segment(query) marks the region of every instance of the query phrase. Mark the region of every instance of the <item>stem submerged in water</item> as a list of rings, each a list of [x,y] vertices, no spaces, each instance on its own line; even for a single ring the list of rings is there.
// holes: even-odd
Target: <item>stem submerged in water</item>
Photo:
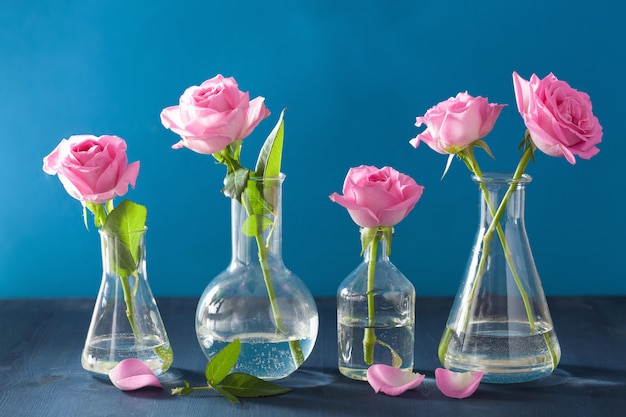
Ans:
[[[529,331],[532,335],[537,329],[529,297],[515,266],[513,256],[508,246],[504,232],[500,223],[502,216],[506,210],[509,200],[516,190],[524,172],[529,162],[532,158],[534,149],[532,143],[528,142],[507,190],[502,200],[496,209],[490,198],[488,189],[483,182],[479,182],[479,186],[492,219],[491,223],[483,235],[481,249],[481,256],[469,294],[470,306],[476,294],[476,290],[484,274],[494,232],[498,235],[508,267],[522,299],[529,325]],[[445,365],[445,356],[452,338],[452,329],[447,326],[439,346],[438,356],[441,363]],[[471,152],[467,155],[459,155],[461,158],[480,181],[482,178],[482,174]],[[557,364],[557,359],[553,344],[548,335],[544,334],[544,339],[548,348],[554,370]],[[470,311],[467,309],[461,312],[465,317],[460,321],[464,324],[462,331],[465,332],[469,324]],[[528,137],[524,140],[529,141]]]
[[[288,337],[289,334],[284,325],[282,314],[279,308],[275,290],[272,279],[268,256],[270,251],[270,247],[271,235],[275,228],[276,217],[277,213],[271,213],[273,216],[272,223],[266,240],[263,239],[263,223],[257,223],[258,228],[254,234],[257,246],[259,264],[261,268],[265,285],[267,292],[274,321],[277,332]],[[288,341],[294,362],[296,368],[300,367],[304,361],[304,355],[299,341],[289,339]],[[248,216],[256,215],[247,198],[243,197],[241,203]],[[247,187],[256,187],[256,185],[249,185]]]
[[[374,290],[376,261],[376,256],[380,239],[378,232],[372,241],[371,241],[369,249],[369,255],[367,281],[367,288],[366,292],[367,298],[367,325],[365,329],[363,341],[364,360],[366,364],[371,365],[374,361],[374,346],[377,342],[374,328],[375,322],[375,306],[374,302],[375,294]]]
[[[269,243],[267,247],[263,241],[262,237],[259,233],[256,237],[259,261],[263,274],[264,280],[268,295],[272,312],[274,319],[276,328],[278,332],[284,335],[288,335],[288,333],[284,327],[283,320],[277,301],[267,257],[269,250]],[[299,367],[304,361],[304,356],[299,341],[290,339],[288,342],[296,367]]]

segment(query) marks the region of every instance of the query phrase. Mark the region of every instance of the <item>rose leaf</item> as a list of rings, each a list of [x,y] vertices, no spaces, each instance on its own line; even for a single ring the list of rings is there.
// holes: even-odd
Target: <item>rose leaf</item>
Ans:
[[[239,338],[235,340],[227,345],[215,355],[211,361],[206,365],[205,374],[207,382],[210,386],[214,387],[222,381],[228,374],[236,363],[240,353],[241,345]]]
[[[284,132],[284,117],[285,109],[283,109],[280,115],[278,122],[270,133],[263,145],[258,157],[255,169],[255,176],[260,178],[275,177],[280,175]]]
[[[274,396],[283,394],[291,391],[290,388],[284,387],[248,374],[242,373],[231,373],[224,378],[219,385],[219,387],[239,398],[246,398]]]

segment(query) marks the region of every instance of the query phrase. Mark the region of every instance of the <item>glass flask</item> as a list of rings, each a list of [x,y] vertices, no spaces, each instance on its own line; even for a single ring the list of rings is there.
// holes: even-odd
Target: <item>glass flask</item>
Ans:
[[[108,372],[124,359],[131,358],[142,360],[157,375],[167,372],[173,361],[173,354],[165,328],[154,297],[147,279],[146,268],[145,229],[124,234],[100,231],[103,271],[101,284],[82,354],[81,362],[84,369],[96,376],[108,378]]]
[[[525,175],[515,182],[508,173],[486,173],[481,179],[473,175],[473,179],[479,187],[480,199],[480,223],[465,275],[453,304],[439,347],[439,358],[444,367],[456,371],[484,371],[483,381],[494,383],[513,383],[530,381],[550,375],[558,364],[561,352],[539,276],[536,269],[524,223],[525,188],[531,181],[531,176]],[[499,221],[493,222],[494,216],[500,216]]]
[[[233,371],[247,373],[266,380],[273,380],[283,378],[295,372],[311,353],[318,334],[318,313],[314,299],[302,280],[285,266],[282,257],[282,187],[285,176],[251,179],[241,198],[241,203],[234,198],[231,203],[231,232],[232,254],[230,265],[212,280],[205,289],[199,301],[196,312],[196,332],[199,344],[206,357],[210,360],[227,344],[238,338],[241,343],[241,353]]]
[[[363,252],[363,260],[343,281],[338,288],[337,295],[338,369],[344,375],[355,380],[367,380],[367,369],[373,364],[385,364],[412,371],[414,362],[415,289],[411,282],[390,261],[387,237],[379,230],[376,236]]]

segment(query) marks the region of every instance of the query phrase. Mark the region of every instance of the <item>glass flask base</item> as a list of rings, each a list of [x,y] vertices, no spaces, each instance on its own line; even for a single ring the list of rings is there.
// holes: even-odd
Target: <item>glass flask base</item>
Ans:
[[[552,358],[552,354],[560,358],[560,348],[552,326],[548,327],[543,323],[537,323],[537,332],[530,334],[528,330],[528,324],[515,326],[510,323],[497,325],[491,324],[487,325],[483,323],[470,326],[470,328],[481,328],[470,333],[455,334],[453,330],[447,329],[452,334],[448,348],[443,358],[445,367],[453,371],[461,372],[484,371],[483,382],[500,384],[528,382],[548,376],[554,371],[555,365]]]
[[[413,350],[414,324],[392,323],[384,327],[379,325],[374,328],[376,338],[379,343],[374,344],[373,360],[372,364],[384,364],[393,366],[394,362],[401,361],[400,365],[395,364],[399,369],[413,370],[414,354]],[[338,366],[340,373],[352,379],[361,380],[367,380],[367,370],[371,364],[365,363],[363,341],[366,327],[347,322],[339,323],[339,351]]]
[[[86,345],[82,353],[81,362],[84,369],[97,377],[108,378],[109,371],[119,364],[122,360],[130,358],[138,359],[144,362],[157,375],[165,373],[171,366],[173,359],[173,354],[169,342],[150,340],[143,344],[138,345],[133,335],[118,335],[114,338],[101,338],[93,339],[90,344]]]
[[[241,351],[237,362],[233,369],[234,372],[240,372],[250,374],[265,380],[273,380],[285,378],[298,369],[291,353],[289,340],[274,333],[249,333],[235,336],[241,341]],[[233,341],[235,337],[227,339],[219,339],[211,335],[205,335],[199,331],[198,341],[206,357],[210,360],[229,343]],[[308,357],[312,350],[315,342],[315,338],[292,339],[298,341],[304,357]]]

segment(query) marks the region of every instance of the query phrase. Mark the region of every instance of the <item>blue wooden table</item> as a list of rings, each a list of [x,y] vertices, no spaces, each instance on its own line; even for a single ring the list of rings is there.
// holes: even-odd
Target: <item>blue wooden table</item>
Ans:
[[[563,353],[561,363],[553,375],[535,382],[515,385],[496,385],[482,384],[472,397],[462,400],[446,398],[434,385],[434,369],[439,366],[436,354],[438,343],[452,300],[445,298],[418,299],[416,311],[416,370],[427,375],[421,386],[396,398],[374,393],[368,383],[349,380],[337,372],[336,362],[335,299],[317,299],[320,316],[320,333],[313,353],[301,370],[279,383],[295,388],[290,394],[269,398],[245,399],[235,406],[212,392],[197,393],[188,397],[173,397],[169,395],[170,388],[183,385],[184,379],[201,386],[206,361],[197,344],[194,329],[194,314],[197,300],[189,298],[162,298],[158,302],[175,354],[173,368],[161,377],[165,389],[148,389],[132,392],[121,392],[109,383],[90,376],[80,366],[80,356],[93,305],[92,299],[0,299],[0,416],[78,416],[82,417],[97,416],[273,416],[428,416],[586,416],[626,416],[626,297],[565,297],[548,299]]]

